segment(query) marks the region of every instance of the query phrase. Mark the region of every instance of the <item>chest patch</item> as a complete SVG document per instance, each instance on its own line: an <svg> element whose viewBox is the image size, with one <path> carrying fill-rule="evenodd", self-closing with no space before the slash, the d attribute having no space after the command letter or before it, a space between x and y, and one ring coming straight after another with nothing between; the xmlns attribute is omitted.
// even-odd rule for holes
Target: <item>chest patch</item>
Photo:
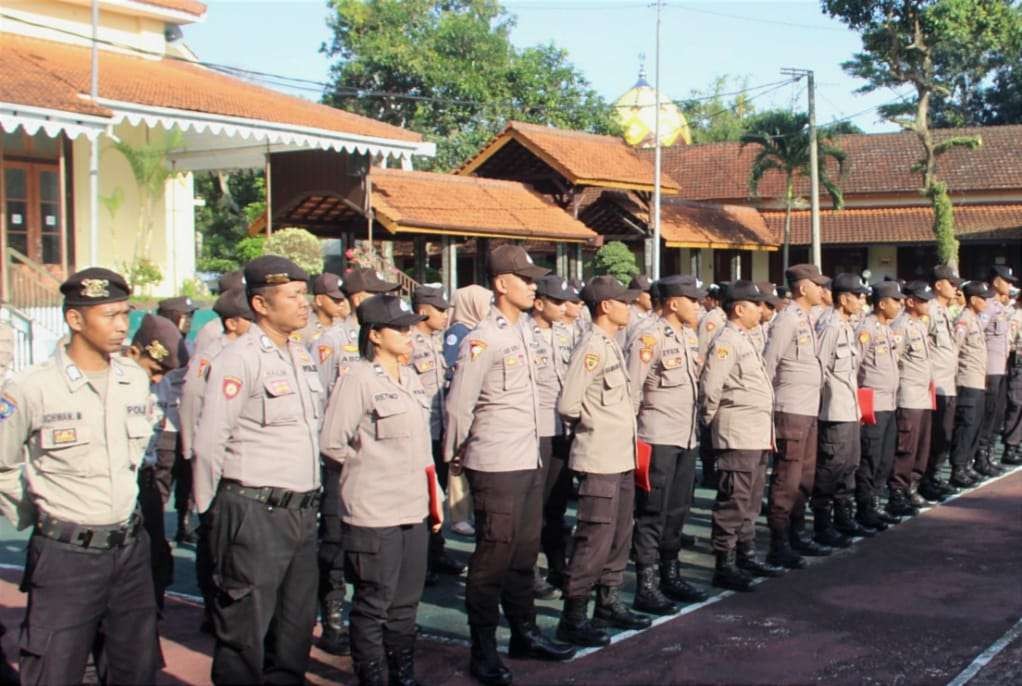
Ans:
<svg viewBox="0 0 1022 686"><path fill-rule="evenodd" d="M53 429L51 434L53 445L64 445L77 442L77 433L75 428L62 428L60 429Z"/></svg>

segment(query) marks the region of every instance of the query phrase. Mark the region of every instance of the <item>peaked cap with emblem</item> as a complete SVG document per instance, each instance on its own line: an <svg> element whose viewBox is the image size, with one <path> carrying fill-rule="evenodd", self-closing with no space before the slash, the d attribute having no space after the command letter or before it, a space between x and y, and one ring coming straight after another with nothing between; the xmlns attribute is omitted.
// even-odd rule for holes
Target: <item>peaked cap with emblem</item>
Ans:
<svg viewBox="0 0 1022 686"><path fill-rule="evenodd" d="M697 277L689 275L671 275L663 278L656 282L656 288L661 298L678 297L686 297L690 299L697 300L707 297L708 291Z"/></svg>
<svg viewBox="0 0 1022 686"><path fill-rule="evenodd" d="M751 302L756 304L766 302L766 294L753 282L749 280L740 279L729 284L725 294L725 302L728 303L743 301Z"/></svg>
<svg viewBox="0 0 1022 686"><path fill-rule="evenodd" d="M771 282L756 282L757 287L764 293L764 302L775 309L781 304L781 298L778 296L776 286Z"/></svg>
<svg viewBox="0 0 1022 686"><path fill-rule="evenodd" d="M388 294L377 294L367 299L357 307L357 316L362 326L398 328L412 326L428 318L424 315L415 314L404 300L397 296Z"/></svg>
<svg viewBox="0 0 1022 686"><path fill-rule="evenodd" d="M555 274L548 274L536 280L537 288L536 295L554 300L579 302L579 297L575 291L568 282Z"/></svg>
<svg viewBox="0 0 1022 686"><path fill-rule="evenodd" d="M625 288L614 276L607 275L593 277L582 291L581 299L591 306L607 300L615 300L630 304L639 296L639 291Z"/></svg>
<svg viewBox="0 0 1022 686"><path fill-rule="evenodd" d="M90 267L72 274L68 279L61 284L60 290L64 297L64 303L68 306L91 306L127 300L131 294L131 288L121 275L108 269L97 267Z"/></svg>
<svg viewBox="0 0 1022 686"><path fill-rule="evenodd" d="M417 308L421 305L430 305L442 311L451 308L451 304L446 298L442 288L427 286L418 286L413 290L412 297L412 302L413 308Z"/></svg>
<svg viewBox="0 0 1022 686"><path fill-rule="evenodd" d="M647 276L641 274L632 278L628 286L628 290L635 290L643 292L650 292L653 284Z"/></svg>
<svg viewBox="0 0 1022 686"><path fill-rule="evenodd" d="M919 301L927 302L934 299L935 295L932 289L928 283L924 281L910 281L905 286L903 290L905 295Z"/></svg>
<svg viewBox="0 0 1022 686"><path fill-rule="evenodd" d="M1005 265L993 265L990 269L987 276L988 281L991 282L996 278L1001 278L1013 285L1017 285L1019 281L1018 277L1014 275L1012 267Z"/></svg>
<svg viewBox="0 0 1022 686"><path fill-rule="evenodd" d="M245 284L244 273L240 270L235 270L222 274L218 281L218 292L222 294L230 290L238 288L244 288Z"/></svg>
<svg viewBox="0 0 1022 686"><path fill-rule="evenodd" d="M212 309L220 318L225 319L240 317L250 321L254 320L254 315L250 307L243 288L235 288L226 291L218 297L214 304Z"/></svg>
<svg viewBox="0 0 1022 686"><path fill-rule="evenodd" d="M953 268L947 265L941 264L933 267L931 274L931 284L935 284L938 280L947 280L957 289L964 281Z"/></svg>
<svg viewBox="0 0 1022 686"><path fill-rule="evenodd" d="M967 281L962 284L961 289L963 294L966 298L973 297L979 297L985 299L993 298L995 295L994 291L990 288L986 282L978 281Z"/></svg>
<svg viewBox="0 0 1022 686"><path fill-rule="evenodd" d="M277 286L296 281L308 282L309 278L307 273L287 258L275 255L264 255L253 260L247 264L244 269L245 288L249 291L269 286Z"/></svg>
<svg viewBox="0 0 1022 686"><path fill-rule="evenodd" d="M891 298L899 300L903 300L905 296L901 288L901 284L897 281L890 281L884 280L871 285L873 302L877 302L884 298Z"/></svg>
<svg viewBox="0 0 1022 686"><path fill-rule="evenodd" d="M801 263L789 267L785 272L785 277L786 281L790 286L799 282L799 281L807 279L820 286L830 287L830 279L822 275L819 269L815 264Z"/></svg>
<svg viewBox="0 0 1022 686"><path fill-rule="evenodd" d="M342 278L335 274L326 272L316 276L313 282L313 295L326 295L336 300L342 300L346 297L341 289Z"/></svg>
<svg viewBox="0 0 1022 686"><path fill-rule="evenodd" d="M492 277L504 274L512 274L521 277L535 280L550 273L549 269L540 267L535 264L524 248L511 244L505 244L497 247L490 252L488 258L488 272Z"/></svg>
<svg viewBox="0 0 1022 686"><path fill-rule="evenodd" d="M390 282L383 279L372 268L356 267L345 272L344 281L341 288L349 297L353 294L362 292L373 293L388 293L399 289L400 285L396 282Z"/></svg>
<svg viewBox="0 0 1022 686"><path fill-rule="evenodd" d="M166 370L176 369L181 363L178 354L182 338L181 333L172 321L163 317L147 314L143 318L137 331L132 340L132 346L156 361Z"/></svg>
<svg viewBox="0 0 1022 686"><path fill-rule="evenodd" d="M850 293L856 295L867 295L871 292L869 286L862 281L861 277L856 274L850 273L839 273L834 278L832 285L832 293L836 296L842 293Z"/></svg>
<svg viewBox="0 0 1022 686"><path fill-rule="evenodd" d="M157 314L172 313L182 313L189 314L195 312L198 308L190 298L185 296L179 296L158 301Z"/></svg>

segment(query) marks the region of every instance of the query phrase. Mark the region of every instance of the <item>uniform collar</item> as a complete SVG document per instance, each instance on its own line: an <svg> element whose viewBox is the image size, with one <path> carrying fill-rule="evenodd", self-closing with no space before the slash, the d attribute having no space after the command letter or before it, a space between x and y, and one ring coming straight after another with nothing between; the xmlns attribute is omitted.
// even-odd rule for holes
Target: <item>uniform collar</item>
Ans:
<svg viewBox="0 0 1022 686"><path fill-rule="evenodd" d="M59 345L55 354L56 360L63 379L71 392L76 392L88 383L88 377L69 357L64 346ZM118 383L125 384L130 383L125 367L125 362L115 355L111 357L108 372Z"/></svg>

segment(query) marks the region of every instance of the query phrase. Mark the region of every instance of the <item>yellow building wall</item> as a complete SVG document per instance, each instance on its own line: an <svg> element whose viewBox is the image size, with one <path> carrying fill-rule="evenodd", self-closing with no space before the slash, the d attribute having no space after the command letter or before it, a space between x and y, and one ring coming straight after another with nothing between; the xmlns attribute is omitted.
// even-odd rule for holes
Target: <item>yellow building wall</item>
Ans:
<svg viewBox="0 0 1022 686"><path fill-rule="evenodd" d="M177 294L184 280L193 277L195 272L195 238L193 177L191 173L180 174L166 181L163 193L153 203L151 232L147 240L142 229L142 198L127 159L116 149L108 137L100 135L98 253L95 259L90 253L91 237L91 201L89 175L90 143L83 137L73 142L73 167L74 225L75 265L80 269L89 266L102 266L124 272L137 253L154 262L163 274L163 282L150 290L150 294L162 296ZM123 142L135 146L161 139L167 134L162 128L148 129L143 125L136 127L123 124L115 128L115 135ZM111 197L119 190L123 201L112 213L102 199Z"/></svg>
<svg viewBox="0 0 1022 686"><path fill-rule="evenodd" d="M25 20L35 25L4 19L2 30L22 35L73 44L91 45L91 9L88 3L77 4L53 0L4 0L1 4L5 13ZM113 13L101 5L98 35L101 40L134 49L163 54L165 47L164 22L158 19ZM116 46L102 45L101 50L118 50Z"/></svg>

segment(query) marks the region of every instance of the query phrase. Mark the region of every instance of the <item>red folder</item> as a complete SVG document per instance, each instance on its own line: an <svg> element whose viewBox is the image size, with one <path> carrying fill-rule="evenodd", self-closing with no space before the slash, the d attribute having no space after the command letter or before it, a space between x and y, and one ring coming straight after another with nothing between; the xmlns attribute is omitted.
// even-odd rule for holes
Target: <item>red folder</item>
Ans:
<svg viewBox="0 0 1022 686"><path fill-rule="evenodd" d="M877 422L875 414L875 393L874 389L868 388L858 388L858 398L860 409L860 417L863 424L875 425Z"/></svg>
<svg viewBox="0 0 1022 686"><path fill-rule="evenodd" d="M938 409L937 396L936 387L935 382L931 381L929 387L931 402L931 409L935 411Z"/></svg>
<svg viewBox="0 0 1022 686"><path fill-rule="evenodd" d="M641 440L636 440L636 467L634 476L636 487L646 492L650 492L652 487L650 479L651 454L652 452L651 445Z"/></svg>
<svg viewBox="0 0 1022 686"><path fill-rule="evenodd" d="M426 469L428 494L429 500L429 514L432 524L435 525L442 522L442 498L434 464L430 465Z"/></svg>

